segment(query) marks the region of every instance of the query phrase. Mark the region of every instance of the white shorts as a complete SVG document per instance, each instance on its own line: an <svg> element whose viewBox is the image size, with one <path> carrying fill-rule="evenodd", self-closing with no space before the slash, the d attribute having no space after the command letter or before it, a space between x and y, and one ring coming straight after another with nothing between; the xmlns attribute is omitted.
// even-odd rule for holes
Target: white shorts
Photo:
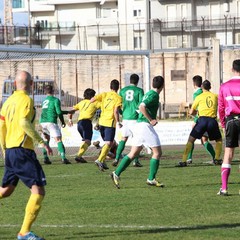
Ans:
<svg viewBox="0 0 240 240"><path fill-rule="evenodd" d="M61 136L61 131L58 125L54 123L46 122L47 123L42 123L40 124L42 128L42 132L46 134L51 135L49 136L55 138L57 137L61 137L62 135Z"/></svg>
<svg viewBox="0 0 240 240"><path fill-rule="evenodd" d="M137 122L134 127L133 130L132 146L142 146L142 145L146 147L154 147L161 146L160 140L159 137L154 128L150 123L142 122Z"/></svg>
<svg viewBox="0 0 240 240"><path fill-rule="evenodd" d="M133 129L137 121L135 120L123 120L122 124L123 123L122 129L121 127L120 129L122 138L123 137L132 137L133 135L132 129Z"/></svg>

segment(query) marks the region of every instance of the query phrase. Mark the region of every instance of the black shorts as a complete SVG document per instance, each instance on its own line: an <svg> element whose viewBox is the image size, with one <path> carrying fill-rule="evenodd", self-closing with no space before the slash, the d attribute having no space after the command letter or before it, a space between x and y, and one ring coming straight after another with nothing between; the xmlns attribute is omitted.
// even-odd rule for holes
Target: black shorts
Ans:
<svg viewBox="0 0 240 240"><path fill-rule="evenodd" d="M17 186L19 179L28 187L30 188L34 185L41 186L45 186L46 184L46 180L45 175L41 166L38 160L37 161L36 153L32 150L19 147L20 148L14 148L6 149L5 164L5 171L2 182L2 187L5 187L9 185Z"/></svg>
<svg viewBox="0 0 240 240"><path fill-rule="evenodd" d="M218 123L216 120L216 119L209 117L199 117L199 118L196 123L196 124L189 135L197 139L201 139L203 135L207 132L208 136L210 140L217 140L222 138Z"/></svg>
<svg viewBox="0 0 240 240"><path fill-rule="evenodd" d="M112 127L110 127L100 126L100 132L101 136L104 141L110 141L110 142L114 141L115 135L115 133L116 129Z"/></svg>
<svg viewBox="0 0 240 240"><path fill-rule="evenodd" d="M78 122L77 126L78 132L79 132L81 136L83 141L88 140L90 140L91 141L93 133L92 121L88 119L84 119L79 121Z"/></svg>
<svg viewBox="0 0 240 240"><path fill-rule="evenodd" d="M229 116L226 118L225 131L226 147L233 148L237 147L239 146L240 134L240 116Z"/></svg>

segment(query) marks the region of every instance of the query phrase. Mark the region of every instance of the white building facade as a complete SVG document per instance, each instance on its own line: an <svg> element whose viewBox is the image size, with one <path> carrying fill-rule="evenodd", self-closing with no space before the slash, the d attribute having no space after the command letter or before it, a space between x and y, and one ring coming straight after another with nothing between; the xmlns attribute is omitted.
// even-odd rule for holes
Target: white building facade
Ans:
<svg viewBox="0 0 240 240"><path fill-rule="evenodd" d="M222 45L240 44L240 0L222 0L218 1L194 0L185 0L180 1L174 0L100 0L93 1L83 0L27 0L13 1L13 5L14 11L25 11L29 13L29 21L34 30L32 30L32 38L36 38L43 48L56 49L99 50L144 50L148 49L152 50L180 48L203 48L211 46L211 38L219 38Z"/></svg>

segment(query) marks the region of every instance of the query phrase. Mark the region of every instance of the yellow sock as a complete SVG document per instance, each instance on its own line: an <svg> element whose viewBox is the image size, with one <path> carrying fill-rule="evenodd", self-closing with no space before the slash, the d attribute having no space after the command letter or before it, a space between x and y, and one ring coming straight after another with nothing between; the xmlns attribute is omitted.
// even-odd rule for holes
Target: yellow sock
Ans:
<svg viewBox="0 0 240 240"><path fill-rule="evenodd" d="M85 141L83 144L82 142L82 145L80 147L77 155L80 157L85 153L89 146Z"/></svg>
<svg viewBox="0 0 240 240"><path fill-rule="evenodd" d="M0 194L0 199L4 198L3 197L1 193Z"/></svg>
<svg viewBox="0 0 240 240"><path fill-rule="evenodd" d="M35 220L39 212L41 207L41 203L44 197L44 196L37 194L31 194L27 204L26 207L25 211L25 215L23 223L21 229L19 233L23 235L24 235L30 231L31 227L31 226Z"/></svg>
<svg viewBox="0 0 240 240"><path fill-rule="evenodd" d="M106 144L102 147L101 152L98 159L101 163L102 162L105 160L108 153L111 148L109 145Z"/></svg>
<svg viewBox="0 0 240 240"><path fill-rule="evenodd" d="M182 158L182 162L186 162L187 160L188 155L192 148L193 143L189 142L186 143L188 144L186 144L184 152Z"/></svg>
<svg viewBox="0 0 240 240"><path fill-rule="evenodd" d="M222 141L218 141L216 142L215 151L215 158L216 160L220 160L220 158L222 150Z"/></svg>

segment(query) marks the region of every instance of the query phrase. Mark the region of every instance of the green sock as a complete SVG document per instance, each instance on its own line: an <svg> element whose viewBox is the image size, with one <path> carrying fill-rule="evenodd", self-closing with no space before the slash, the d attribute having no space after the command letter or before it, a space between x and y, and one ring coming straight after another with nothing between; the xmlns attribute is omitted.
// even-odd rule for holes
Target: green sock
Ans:
<svg viewBox="0 0 240 240"><path fill-rule="evenodd" d="M187 159L192 159L193 152L194 148L194 144L193 143L191 150L188 155Z"/></svg>
<svg viewBox="0 0 240 240"><path fill-rule="evenodd" d="M65 148L62 142L63 141L57 143L58 150L60 153L62 159L65 159Z"/></svg>
<svg viewBox="0 0 240 240"><path fill-rule="evenodd" d="M44 159L48 158L48 156L47 152L45 148L42 148L42 152L44 157ZM45 144L49 146L49 141L44 141Z"/></svg>
<svg viewBox="0 0 240 240"><path fill-rule="evenodd" d="M121 176L119 175L128 167L132 160L126 155L121 161L119 165L115 171L115 173L117 176Z"/></svg>
<svg viewBox="0 0 240 240"><path fill-rule="evenodd" d="M213 147L211 143L207 141L204 145L205 148L210 155L211 155L212 159L215 159L215 152Z"/></svg>
<svg viewBox="0 0 240 240"><path fill-rule="evenodd" d="M150 163L150 170L148 179L151 180L153 180L155 177L157 173L159 166L159 162L161 161L153 158L151 158Z"/></svg>
<svg viewBox="0 0 240 240"><path fill-rule="evenodd" d="M139 157L135 157L134 159L134 163L139 163Z"/></svg>
<svg viewBox="0 0 240 240"><path fill-rule="evenodd" d="M115 158L118 162L120 158L123 151L125 147L126 142L121 140L118 145L116 152L116 157Z"/></svg>

